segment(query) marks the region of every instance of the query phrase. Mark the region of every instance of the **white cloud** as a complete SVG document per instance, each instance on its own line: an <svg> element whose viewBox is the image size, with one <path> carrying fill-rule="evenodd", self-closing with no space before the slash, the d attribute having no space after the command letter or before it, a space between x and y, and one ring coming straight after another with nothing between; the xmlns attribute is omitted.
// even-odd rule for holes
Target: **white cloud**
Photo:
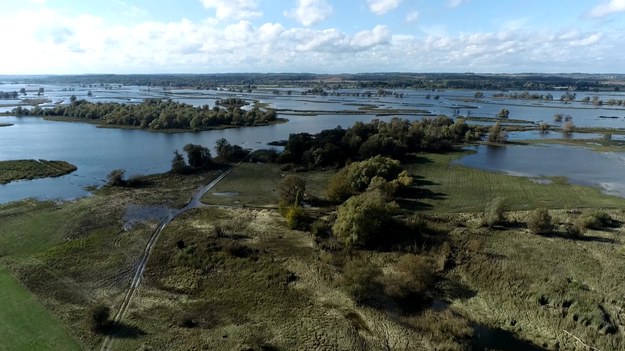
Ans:
<svg viewBox="0 0 625 351"><path fill-rule="evenodd" d="M598 18L599 17L604 17L616 13L625 11L625 0L610 0L610 1L598 5L591 10L589 14L592 17Z"/></svg>
<svg viewBox="0 0 625 351"><path fill-rule="evenodd" d="M285 12L285 16L293 18L301 24L305 26L310 26L318 23L328 18L332 14L333 10L332 6L325 0L297 0L297 7L289 11Z"/></svg>
<svg viewBox="0 0 625 351"><path fill-rule="evenodd" d="M216 18L221 20L228 19L247 19L262 16L262 12L258 9L258 4L257 0L200 0L204 7L208 9L214 9Z"/></svg>
<svg viewBox="0 0 625 351"><path fill-rule="evenodd" d="M620 39L625 37L625 31L603 32L570 28L566 30L513 30L514 26L505 26L499 30L489 32L452 34L443 27L422 28L423 33L411 35L392 32L389 27L381 25L353 34L334 28L321 30L308 27L285 28L281 23L257 23L246 20L225 23L215 18L198 21L184 19L174 22L145 21L137 24L111 24L102 17L85 15L73 16L47 9L0 14L0 32L8 32L20 27L20 36L5 36L3 44L21 55L0 55L0 74L99 73L151 73L168 72L191 73L224 72L282 72L286 71L337 72L394 71L518 72L523 71L560 72L585 71L589 72L624 71L625 65L620 56ZM37 18L28 26L21 26L24 18Z"/></svg>
<svg viewBox="0 0 625 351"><path fill-rule="evenodd" d="M417 11L411 11L406 14L405 20L410 23L412 23L418 21L419 17L419 12Z"/></svg>
<svg viewBox="0 0 625 351"><path fill-rule="evenodd" d="M450 8L455 8L460 6L463 4L468 2L470 0L447 0L447 7Z"/></svg>
<svg viewBox="0 0 625 351"><path fill-rule="evenodd" d="M370 11L377 15L382 15L398 7L403 0L367 0Z"/></svg>

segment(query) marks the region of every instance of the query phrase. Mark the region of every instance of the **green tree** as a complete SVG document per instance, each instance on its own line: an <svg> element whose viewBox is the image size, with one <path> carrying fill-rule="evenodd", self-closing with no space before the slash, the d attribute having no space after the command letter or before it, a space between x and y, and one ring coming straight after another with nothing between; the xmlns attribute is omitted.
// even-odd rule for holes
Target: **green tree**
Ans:
<svg viewBox="0 0 625 351"><path fill-rule="evenodd" d="M201 145L191 144L186 144L183 149L187 153L187 157L188 161L190 167L196 169L200 169L208 167L212 163L212 159L211 154L209 149Z"/></svg>
<svg viewBox="0 0 625 351"><path fill-rule="evenodd" d="M383 195L378 191L371 191L349 198L345 203L338 207L337 214L337 218L333 227L333 231L338 240L348 247L363 247L369 244L375 239L377 235L382 235L384 229L392 220L392 216L398 207L396 203L392 202L387 202Z"/></svg>
<svg viewBox="0 0 625 351"><path fill-rule="evenodd" d="M174 156L171 162L171 171L174 173L181 174L185 173L187 169L187 165L185 160L183 156L176 150L174 151Z"/></svg>
<svg viewBox="0 0 625 351"><path fill-rule="evenodd" d="M299 205L303 199L306 186L305 180L298 176L294 175L286 175L281 181L278 188L279 190L280 200L290 205Z"/></svg>
<svg viewBox="0 0 625 351"><path fill-rule="evenodd" d="M73 103L77 101L77 99L76 95L71 95L69 99L71 103Z"/></svg>

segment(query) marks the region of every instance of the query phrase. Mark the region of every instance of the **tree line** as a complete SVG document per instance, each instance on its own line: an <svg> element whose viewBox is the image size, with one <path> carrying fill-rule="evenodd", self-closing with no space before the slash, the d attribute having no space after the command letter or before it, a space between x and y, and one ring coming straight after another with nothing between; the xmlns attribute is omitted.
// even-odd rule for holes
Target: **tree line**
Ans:
<svg viewBox="0 0 625 351"><path fill-rule="evenodd" d="M480 127L474 127L467 125L461 118L455 121L451 118L446 116L439 117L413 121L397 118L390 119L389 123L374 119L371 123L356 122L351 128L345 129L338 127L334 129L324 130L317 134L313 135L306 133L291 134L284 147L284 151L278 156L278 163L294 163L309 169L339 167L343 165L349 160L360 160L379 155L400 159L405 158L408 153L423 151L441 151L453 149L454 144L479 140L482 132Z"/></svg>
<svg viewBox="0 0 625 351"><path fill-rule="evenodd" d="M67 105L60 105L50 108L42 108L37 106L30 109L19 106L11 112L18 115L69 117L90 120L97 120L109 125L132 126L137 128L158 130L165 129L187 129L200 130L223 126L245 126L264 125L277 120L277 111L270 109L262 109L255 107L248 111L243 110L238 106L234 106L224 109L216 106L211 109L208 105L197 107L171 100L147 99L139 104L123 104L111 102L105 103L100 102L94 103L83 100L76 100Z"/></svg>
<svg viewBox="0 0 625 351"><path fill-rule="evenodd" d="M4 100L13 99L17 99L18 95L18 93L17 91L7 92L0 91L0 99Z"/></svg>

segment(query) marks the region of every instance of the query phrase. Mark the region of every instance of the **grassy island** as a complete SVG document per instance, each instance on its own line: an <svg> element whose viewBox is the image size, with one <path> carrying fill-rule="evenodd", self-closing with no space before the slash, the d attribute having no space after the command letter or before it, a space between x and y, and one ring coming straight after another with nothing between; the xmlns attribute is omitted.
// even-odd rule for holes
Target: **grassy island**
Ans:
<svg viewBox="0 0 625 351"><path fill-rule="evenodd" d="M76 171L77 167L65 161L30 160L9 160L7 161L0 161L0 184L5 184L13 181L52 177L58 177Z"/></svg>

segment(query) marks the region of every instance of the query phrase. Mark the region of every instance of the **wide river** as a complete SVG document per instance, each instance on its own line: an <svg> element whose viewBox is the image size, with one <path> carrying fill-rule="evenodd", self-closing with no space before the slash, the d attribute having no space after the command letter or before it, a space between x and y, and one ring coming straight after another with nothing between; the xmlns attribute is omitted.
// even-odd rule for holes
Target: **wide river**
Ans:
<svg viewBox="0 0 625 351"><path fill-rule="evenodd" d="M269 91L235 95L249 100L258 99L275 108L302 111L310 110L323 111L317 116L280 115L290 122L269 126L170 134L143 131L102 128L87 124L46 121L40 118L28 117L0 117L0 123L12 123L11 127L0 127L0 160L21 159L65 160L76 165L79 170L64 177L15 182L0 186L0 204L31 197L42 199L72 199L88 195L87 186L100 185L111 170L119 168L126 170L126 175L159 173L169 169L174 150L180 150L188 142L212 147L219 138L226 138L233 144L254 149L267 147L267 142L287 139L290 133L307 132L312 133L339 126L346 128L358 121L368 121L374 118L389 120L390 116L331 114L337 111L356 110L367 104L382 108L426 110L433 114L467 114L492 117L504 106L511 111L510 118L527 120L533 122L546 121L551 124L553 113L571 114L577 126L625 127L625 108L608 106L597 108L579 103L543 102L512 100L487 99L482 102L462 102L473 97L474 91L454 91L434 92L405 90L403 98L390 97L370 98L350 96L348 94L365 90L342 90L340 96L302 96L297 89L289 96L283 88L278 96ZM624 155L620 153L601 153L579 148L546 145L528 147L510 146L494 149L483 146L476 147L477 153L459 160L463 165L527 176L568 176L573 182L601 187L608 192L625 196L625 166ZM167 90L143 87L126 87L113 89L44 85L44 96L54 103L65 103L71 94L87 99L87 90L93 90L92 101L113 101L134 103L150 97L162 98L167 97L198 106L206 103L212 107L217 98L231 96L232 93L202 90ZM30 96L39 85L33 86L0 84L0 91L13 91L25 86ZM11 100L0 100L0 112L9 110L19 101ZM536 133L525 132L510 136L517 139L533 139L541 137ZM599 93L602 99L625 99L625 94ZM401 118L419 119L424 117L415 114ZM578 99L596 94L591 93L584 95L578 94ZM551 92L557 99L561 93ZM439 99L433 100L434 95L440 95ZM619 118L601 118L608 116Z"/></svg>

